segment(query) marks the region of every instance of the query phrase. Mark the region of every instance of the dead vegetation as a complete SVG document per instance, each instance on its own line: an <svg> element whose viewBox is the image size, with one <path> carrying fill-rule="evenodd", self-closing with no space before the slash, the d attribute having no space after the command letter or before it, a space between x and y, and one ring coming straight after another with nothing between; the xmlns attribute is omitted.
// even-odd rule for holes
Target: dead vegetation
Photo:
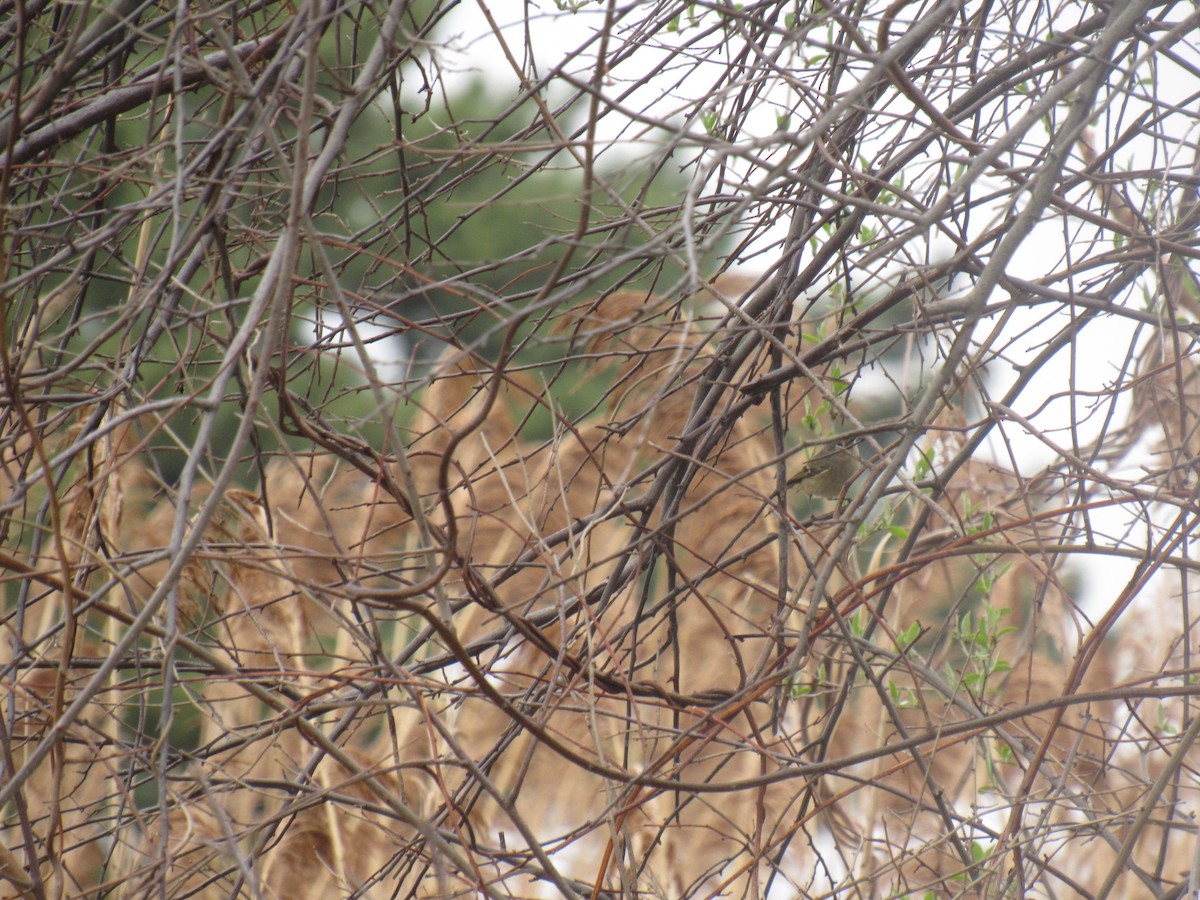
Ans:
<svg viewBox="0 0 1200 900"><path fill-rule="evenodd" d="M702 323L626 317L628 294L565 315L590 353L618 343L629 355L596 371L614 387L592 417L539 442L520 437L522 416L541 399L532 381L473 366L455 352L433 370L404 464L374 478L328 453L283 454L269 464L263 495L227 490L180 578L177 606L148 620L149 635L179 635L175 707L196 716L195 746L170 757L163 794L149 808L131 796L128 749L131 689L161 677L161 650L112 673L46 757L36 756L80 688L86 687L170 566L160 554L175 511L168 492L149 502L151 478L122 431L89 478L61 491L60 553L46 549L29 568L28 616L7 620L8 644L37 650L10 663L15 720L6 737L15 768L30 766L6 843L48 848L36 874L39 890L137 897L165 885L168 896L587 896L759 896L769 889L807 895L819 884L872 896L921 891L983 897L1001 874L976 848L1003 835L1005 811L1018 801L1039 812L1021 852L1041 869L1037 883L1090 891L1111 868L1117 825L1148 796L1136 766L1170 767L1170 743L1121 733L1113 699L1062 703L1077 645L1060 568L1046 549L1062 538L1061 497L1039 500L996 466L968 460L936 500L939 527L908 557L882 545L869 558L835 549L851 506L802 521L781 502L771 422L755 409L731 419L716 404L704 419L705 455L679 453L711 388L712 336ZM1143 874L1164 850L1163 877L1182 874L1195 845L1168 824L1186 795L1178 787L1131 842ZM952 408L925 443L949 460L969 430ZM1094 662L1083 696L1136 675ZM33 884L13 857L6 868L9 887L30 892ZM115 571L128 573L97 596L87 586ZM417 493L390 496L405 468ZM812 386L792 383L792 403L800 409ZM752 382L763 363L752 359L737 379ZM805 650L800 668L788 669L799 637Z"/></svg>
<svg viewBox="0 0 1200 900"><path fill-rule="evenodd" d="M0 898L821 898L1180 897L1200 894L1196 717L1197 297L1196 9L1183 3L871 2L412 4L49 4L27 0L0 20L0 696ZM805 496L788 478L834 445L859 467L837 499Z"/></svg>

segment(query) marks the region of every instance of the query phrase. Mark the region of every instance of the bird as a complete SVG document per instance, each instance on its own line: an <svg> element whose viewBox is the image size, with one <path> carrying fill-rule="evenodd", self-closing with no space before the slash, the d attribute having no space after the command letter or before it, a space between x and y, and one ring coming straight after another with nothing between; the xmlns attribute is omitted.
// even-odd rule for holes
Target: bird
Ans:
<svg viewBox="0 0 1200 900"><path fill-rule="evenodd" d="M820 497L828 499L838 499L862 468L861 462L852 450L856 442L852 439L842 439L814 454L794 473L787 480L788 487L795 488L811 497Z"/></svg>

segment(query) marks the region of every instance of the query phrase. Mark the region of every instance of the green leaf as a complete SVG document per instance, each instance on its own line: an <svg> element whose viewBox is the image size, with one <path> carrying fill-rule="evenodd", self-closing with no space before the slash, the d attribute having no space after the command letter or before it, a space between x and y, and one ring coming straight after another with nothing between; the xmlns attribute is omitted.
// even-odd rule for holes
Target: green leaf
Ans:
<svg viewBox="0 0 1200 900"><path fill-rule="evenodd" d="M850 619L848 623L852 634L858 638L865 634L866 626L866 616L860 611L854 614Z"/></svg>
<svg viewBox="0 0 1200 900"><path fill-rule="evenodd" d="M914 467L913 480L918 481L923 480L931 473L935 451L931 448L927 450L921 450L919 457ZM964 495L964 503L969 503L969 495Z"/></svg>

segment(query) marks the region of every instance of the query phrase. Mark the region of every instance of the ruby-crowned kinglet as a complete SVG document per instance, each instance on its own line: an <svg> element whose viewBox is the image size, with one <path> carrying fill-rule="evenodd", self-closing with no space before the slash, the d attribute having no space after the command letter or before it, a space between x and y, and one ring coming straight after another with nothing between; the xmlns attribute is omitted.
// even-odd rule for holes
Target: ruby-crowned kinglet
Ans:
<svg viewBox="0 0 1200 900"><path fill-rule="evenodd" d="M811 496L817 496L829 499L838 499L847 485L856 477L863 465L853 452L854 440L844 440L822 449L804 463L787 481L787 485Z"/></svg>

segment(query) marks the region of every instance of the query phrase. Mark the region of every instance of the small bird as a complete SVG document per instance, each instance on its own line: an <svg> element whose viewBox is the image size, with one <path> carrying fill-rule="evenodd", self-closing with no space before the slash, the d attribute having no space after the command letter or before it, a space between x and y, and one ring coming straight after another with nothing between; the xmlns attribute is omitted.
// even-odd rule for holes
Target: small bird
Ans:
<svg viewBox="0 0 1200 900"><path fill-rule="evenodd" d="M807 460L787 481L787 485L813 497L820 497L837 500L860 471L863 465L853 451L856 441L845 438L825 448Z"/></svg>

